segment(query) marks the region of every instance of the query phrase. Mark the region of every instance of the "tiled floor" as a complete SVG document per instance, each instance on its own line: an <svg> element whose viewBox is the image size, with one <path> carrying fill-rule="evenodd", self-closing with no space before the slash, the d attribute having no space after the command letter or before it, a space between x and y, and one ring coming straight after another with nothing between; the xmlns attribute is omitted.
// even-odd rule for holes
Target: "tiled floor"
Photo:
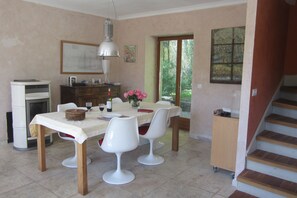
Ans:
<svg viewBox="0 0 297 198"><path fill-rule="evenodd" d="M220 198L227 197L236 189L231 186L232 179L229 172L221 171L214 173L210 164L210 143L189 138L187 132L180 132L180 148L179 152L175 152L171 151L171 129L169 129L167 134L161 140L166 145L154 152L165 156L165 164L154 166L145 166L138 163L137 158L138 156L148 152L148 145L144 145L133 151L123 154L122 159L122 168L129 169L136 175L136 179L132 182L128 184L116 186L107 184L102 181L102 175L105 171L116 168L116 159L114 154L108 154L99 149L96 143L97 138L88 140L88 156L92 159L92 163L88 167L88 182L89 192L85 197L77 193L77 170L66 168L61 165L61 160L71 155L74 149L73 143L57 141L52 145L46 148L47 162L47 171L41 173L37 167L37 150L19 152L13 149L13 145L4 143L0 144L0 198L8 198L12 197L19 198L60 197L64 198L89 197L111 197L120 198L130 197L134 198L141 197L150 198L148 197L159 198L168 197L172 198L179 197L211 197Z"/></svg>

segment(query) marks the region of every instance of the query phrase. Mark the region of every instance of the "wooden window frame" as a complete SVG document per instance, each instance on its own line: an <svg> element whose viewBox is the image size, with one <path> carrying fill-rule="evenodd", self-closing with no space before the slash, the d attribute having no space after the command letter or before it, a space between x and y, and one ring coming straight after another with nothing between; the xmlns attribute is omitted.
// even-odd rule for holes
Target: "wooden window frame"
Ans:
<svg viewBox="0 0 297 198"><path fill-rule="evenodd" d="M161 41L165 41L176 40L178 45L177 58L176 75L176 92L175 105L180 105L180 92L178 91L177 90L180 90L181 82L180 74L181 70L181 61L182 57L181 53L182 47L182 40L191 39L195 40L194 39L194 35L183 35L179 36L174 36L162 37L158 37L157 50L157 79L156 96L157 100L159 100L160 94L159 79L160 81L160 43ZM179 128L184 130L189 131L190 129L190 119L181 117L179 117Z"/></svg>
<svg viewBox="0 0 297 198"><path fill-rule="evenodd" d="M234 60L233 58L235 46L242 45L243 45L244 48L244 42L240 43L239 42L235 43L234 40L234 32L235 28L245 28L245 26L242 26L238 27L230 27L232 30L232 43L220 44L214 44L214 31L220 29L215 29L211 31L211 47L210 74L210 83L214 83L231 84L240 84L242 83L242 79L238 80L233 79L233 75L234 65L241 65L241 69L243 66L243 60L240 62L234 62ZM214 63L213 61L214 51L214 47L217 46L231 46L232 51L231 54L231 61L229 62L221 62L223 63L218 62ZM222 65L230 65L231 69L230 76L230 80L223 80L213 79L214 70L214 66L219 64ZM229 29L227 28L219 28L222 29Z"/></svg>
<svg viewBox="0 0 297 198"><path fill-rule="evenodd" d="M178 48L179 51L177 53L177 60L176 79L177 77L176 84L176 90L179 90L180 90L180 86L181 80L179 75L181 71L181 48L182 40L189 39L194 39L194 36L192 35L183 35L179 36L174 36L162 37L158 37L157 50L157 79L156 96L157 100L159 100L160 94L159 79L160 81L160 43L161 41L165 41L176 40L178 45L179 45ZM176 92L176 102L175 100L176 105L179 105L180 103L180 93L177 91Z"/></svg>

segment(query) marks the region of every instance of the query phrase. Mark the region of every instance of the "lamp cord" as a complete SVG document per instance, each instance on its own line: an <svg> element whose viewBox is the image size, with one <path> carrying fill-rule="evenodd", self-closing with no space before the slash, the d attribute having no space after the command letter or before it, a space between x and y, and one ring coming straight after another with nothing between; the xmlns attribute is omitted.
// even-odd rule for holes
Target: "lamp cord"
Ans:
<svg viewBox="0 0 297 198"><path fill-rule="evenodd" d="M115 19L117 19L117 15L115 5L113 0L112 1L112 2L114 10L115 15Z"/></svg>

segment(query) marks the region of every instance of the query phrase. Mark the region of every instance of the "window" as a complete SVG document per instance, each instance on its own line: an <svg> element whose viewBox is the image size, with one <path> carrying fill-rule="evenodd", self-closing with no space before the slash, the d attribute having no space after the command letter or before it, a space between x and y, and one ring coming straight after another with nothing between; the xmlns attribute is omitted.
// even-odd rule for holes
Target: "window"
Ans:
<svg viewBox="0 0 297 198"><path fill-rule="evenodd" d="M158 64L158 79L157 96L158 100L162 100L169 101L174 104L180 106L182 110L180 119L180 126L182 129L189 130L190 126L192 87L192 70L193 62L194 44L193 35L180 35L182 36L160 37L158 39L158 58L157 56Z"/></svg>
<svg viewBox="0 0 297 198"><path fill-rule="evenodd" d="M233 28L228 28L218 29L212 30L211 39L212 37L211 50L211 59L210 80L211 83L224 83L237 84L241 84L242 76L242 70L244 49L245 27L235 27Z"/></svg>

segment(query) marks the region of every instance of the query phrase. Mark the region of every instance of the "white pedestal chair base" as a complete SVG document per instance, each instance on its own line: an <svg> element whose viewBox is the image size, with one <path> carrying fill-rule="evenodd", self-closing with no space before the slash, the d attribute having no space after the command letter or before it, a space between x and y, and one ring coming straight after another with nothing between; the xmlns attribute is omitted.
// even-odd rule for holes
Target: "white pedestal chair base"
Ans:
<svg viewBox="0 0 297 198"><path fill-rule="evenodd" d="M147 165L158 165L163 163L164 162L164 158L160 156L156 155L143 155L139 157L138 157L137 161L142 164Z"/></svg>
<svg viewBox="0 0 297 198"><path fill-rule="evenodd" d="M135 179L135 175L131 172L127 170L115 171L117 170L111 170L113 171L109 171L103 174L103 179L106 183L113 184L117 185L124 184L128 183L134 180Z"/></svg>
<svg viewBox="0 0 297 198"><path fill-rule="evenodd" d="M75 157L70 157L62 161L62 165L65 167L70 168L77 168L77 158ZM91 160L88 156L87 159L87 165L91 163Z"/></svg>

